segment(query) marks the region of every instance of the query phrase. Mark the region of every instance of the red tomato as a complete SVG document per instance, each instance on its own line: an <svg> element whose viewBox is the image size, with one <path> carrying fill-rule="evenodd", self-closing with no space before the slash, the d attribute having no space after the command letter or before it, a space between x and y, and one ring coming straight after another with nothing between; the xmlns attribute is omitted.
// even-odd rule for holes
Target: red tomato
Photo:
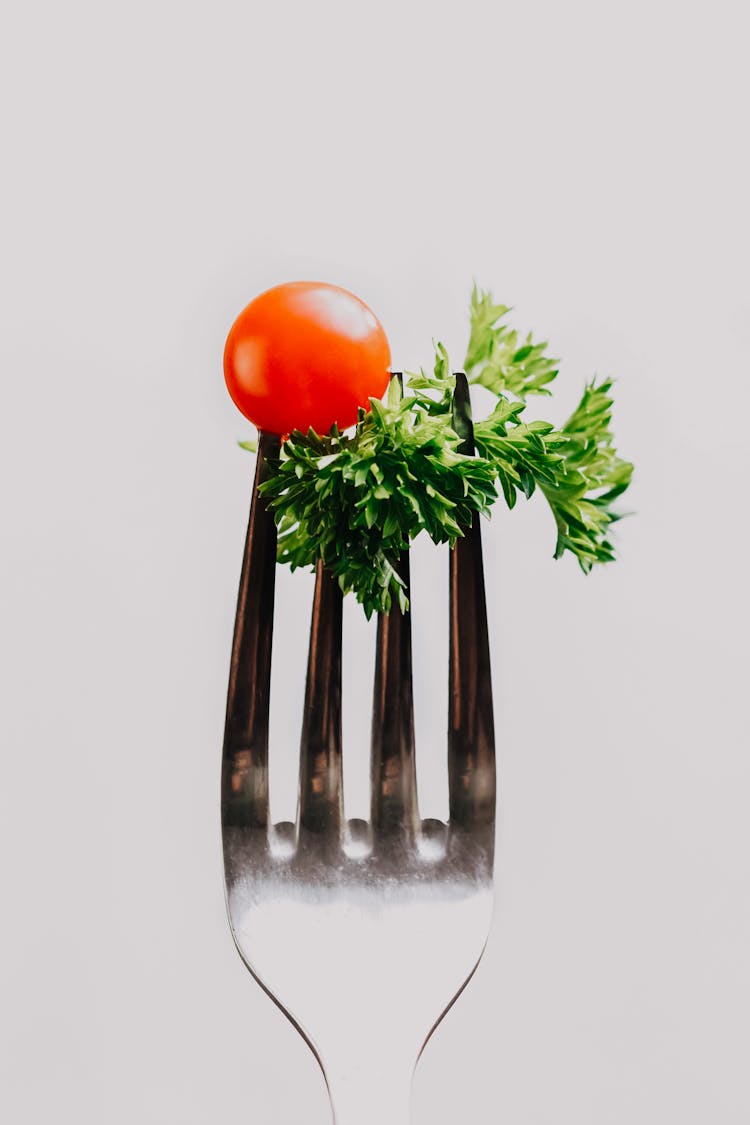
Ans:
<svg viewBox="0 0 750 1125"><path fill-rule="evenodd" d="M384 330L368 306L348 291L326 283L297 282L278 285L260 295L243 310L230 330L224 353L224 372L229 393L241 412L261 430L285 435L296 428L305 432L311 426L319 433L327 433L335 422L341 430L356 423L360 406L369 409L369 397L382 397L390 379L390 349Z"/></svg>

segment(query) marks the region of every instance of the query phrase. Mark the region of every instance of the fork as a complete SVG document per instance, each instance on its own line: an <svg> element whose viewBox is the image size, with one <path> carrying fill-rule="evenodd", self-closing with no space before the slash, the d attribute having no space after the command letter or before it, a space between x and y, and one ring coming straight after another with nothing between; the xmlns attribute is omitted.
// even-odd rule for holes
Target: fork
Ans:
<svg viewBox="0 0 750 1125"><path fill-rule="evenodd" d="M227 906L233 938L246 967L299 1031L321 1064L336 1125L409 1125L413 1070L428 1038L475 971L486 942L491 921L496 782L489 644L478 516L450 553L449 723L448 730L449 820L419 819L416 787L410 617L396 608L378 618L371 746L371 813L369 821L344 818L342 785L341 676L342 595L338 584L319 564L316 573L300 754L297 823L270 823L268 791L268 732L276 544L276 524L257 492L279 450L279 438L261 431L231 657L222 775L222 826ZM473 453L473 437L466 375L457 373L453 415L463 452ZM409 586L408 551L400 558L400 575Z"/></svg>

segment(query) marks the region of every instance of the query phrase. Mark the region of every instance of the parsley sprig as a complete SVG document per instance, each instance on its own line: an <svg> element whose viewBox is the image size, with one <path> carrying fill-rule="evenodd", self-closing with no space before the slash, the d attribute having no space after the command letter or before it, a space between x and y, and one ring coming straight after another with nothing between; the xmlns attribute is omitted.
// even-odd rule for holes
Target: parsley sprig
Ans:
<svg viewBox="0 0 750 1125"><path fill-rule="evenodd" d="M400 555L417 535L425 531L434 542L453 545L476 513L487 514L500 491L511 509L520 493L529 498L537 489L549 503L557 528L556 558L570 550L584 571L615 557L608 530L618 516L612 505L629 484L633 466L618 457L613 443L611 381L587 384L577 408L560 429L545 421L524 422L525 398L532 394L546 395L558 372L557 361L547 356L547 343L535 343L530 335L522 341L505 320L509 310L475 287L471 299L471 326L465 366L469 381L488 388L498 399L488 418L474 422L475 457L459 453L460 440L452 425L453 377L446 348L437 343L433 371L408 374L404 393L395 378L383 400L374 399L353 430L341 433L334 427L329 435L295 431L284 443L261 492L274 511L279 533L278 560L296 567L313 567L319 558L337 578L344 592L353 592L368 614L389 610L395 600L403 611L409 603L398 569Z"/></svg>

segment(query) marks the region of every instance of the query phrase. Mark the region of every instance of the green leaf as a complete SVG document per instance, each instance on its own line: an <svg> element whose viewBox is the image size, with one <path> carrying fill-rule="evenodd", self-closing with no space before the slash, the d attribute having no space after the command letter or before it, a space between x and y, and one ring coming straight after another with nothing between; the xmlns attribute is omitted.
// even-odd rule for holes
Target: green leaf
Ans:
<svg viewBox="0 0 750 1125"><path fill-rule="evenodd" d="M476 455L462 455L452 413L455 380L444 344L435 343L433 370L406 374L403 387L395 377L382 400L373 399L352 430L341 433L334 427L328 435L294 432L284 444L261 490L278 523L278 558L292 567L314 568L320 558L346 593L353 591L368 617L396 606L405 612L409 598L397 569L400 554L423 532L435 542L454 544L477 513L488 514L499 494L511 510L519 498L541 493L550 506L556 530L555 557L572 552L584 572L615 557L608 530L621 515L612 504L628 488L634 467L619 457L613 444L611 381L588 383L576 408L561 428L544 420L523 421L527 395L547 393L558 372L557 364L529 334L522 341L506 321L509 309L475 286L471 298L471 324L465 366L470 381L487 387L497 398L487 418L473 420Z"/></svg>
<svg viewBox="0 0 750 1125"><path fill-rule="evenodd" d="M475 285L472 293L470 313L470 338L464 363L469 381L483 386L497 395L510 394L522 400L531 394L550 395L548 385L558 376L558 361L546 355L547 343L535 343L530 333L520 347L518 333L503 321L510 311L508 306L494 304L490 293L479 290Z"/></svg>

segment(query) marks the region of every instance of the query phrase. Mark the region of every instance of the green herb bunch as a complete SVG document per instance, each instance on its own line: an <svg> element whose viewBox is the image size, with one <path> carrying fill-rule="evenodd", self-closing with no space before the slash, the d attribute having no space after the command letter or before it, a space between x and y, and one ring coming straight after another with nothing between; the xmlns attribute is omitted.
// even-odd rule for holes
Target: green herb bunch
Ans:
<svg viewBox="0 0 750 1125"><path fill-rule="evenodd" d="M537 489L549 503L557 526L555 558L570 550L584 571L615 557L608 530L618 516L612 505L629 485L633 466L616 455L611 428L611 380L588 384L576 409L560 429L545 421L522 421L528 394L546 395L558 372L557 362L547 355L547 344L519 338L506 322L509 307L494 304L490 293L474 288L471 300L470 337L464 366L469 382L486 387L498 400L488 417L474 422L475 456L459 452L461 441L453 426L453 377L446 349L437 343L433 371L408 374L404 390L395 378L383 400L374 399L353 430L322 435L296 431L286 440L261 493L275 513L279 533L278 558L294 567L314 567L319 559L337 578L343 592L353 592L368 615L389 610L395 600L403 612L409 603L398 569L400 555L417 535L425 531L435 543L454 544L477 513L487 514L500 492L511 509L520 493L529 498Z"/></svg>

